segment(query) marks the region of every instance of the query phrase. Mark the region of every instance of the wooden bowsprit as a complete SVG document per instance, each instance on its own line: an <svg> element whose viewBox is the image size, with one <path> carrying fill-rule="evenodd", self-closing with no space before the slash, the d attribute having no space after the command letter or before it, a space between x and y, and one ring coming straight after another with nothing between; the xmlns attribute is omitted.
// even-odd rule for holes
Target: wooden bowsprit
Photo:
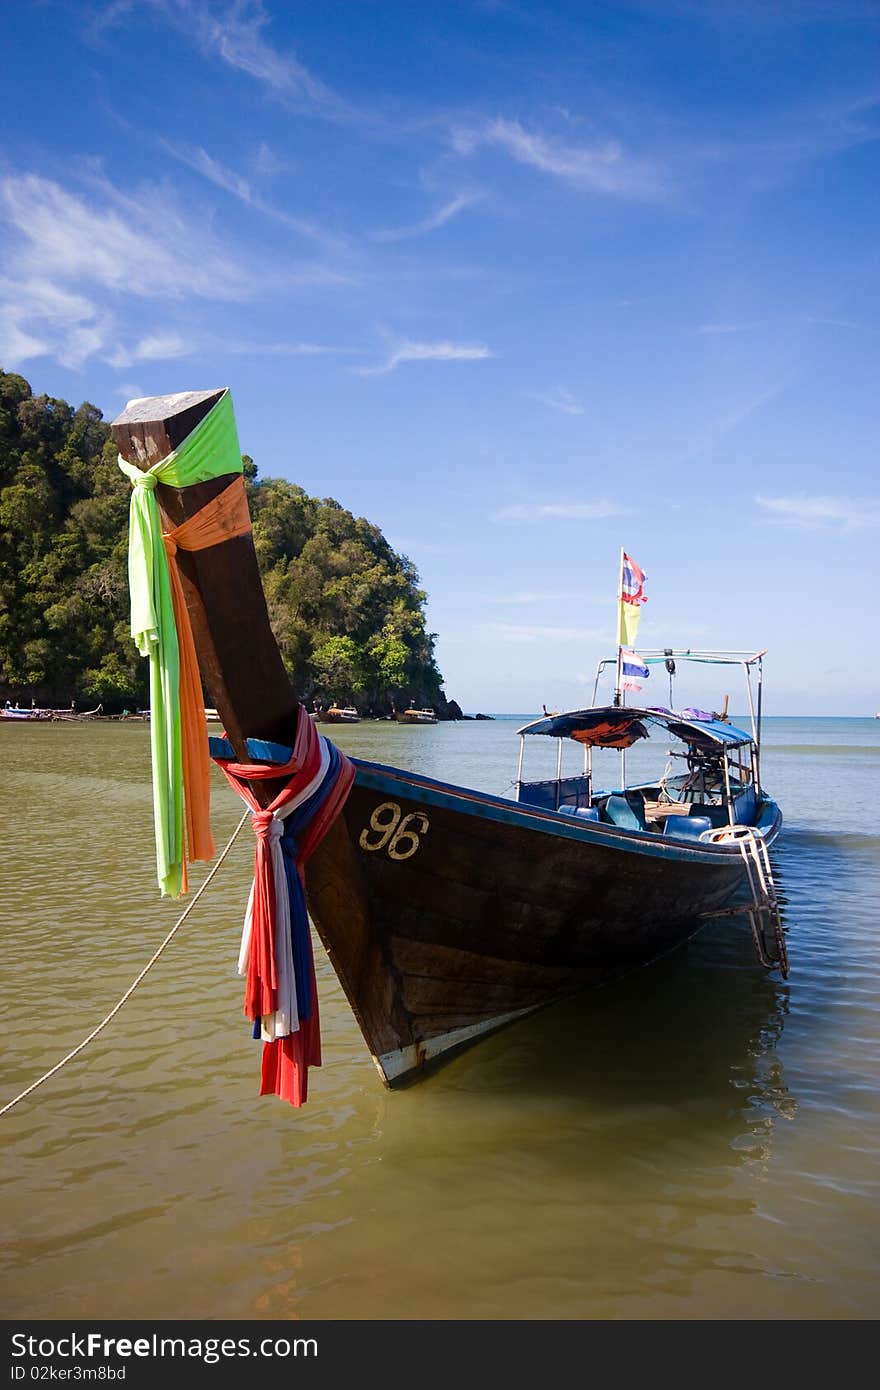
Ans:
<svg viewBox="0 0 880 1390"><path fill-rule="evenodd" d="M177 560L192 627L201 675L239 761L248 761L246 741L249 737L290 744L295 726L298 703L272 632L251 533L196 552L178 551ZM111 424L111 434L123 458L145 471L173 452L212 409L223 393L222 389L132 400ZM154 492L170 530L193 516L227 487L234 477L226 475L182 489L159 483ZM254 783L254 792L265 805L272 799L274 789Z"/></svg>

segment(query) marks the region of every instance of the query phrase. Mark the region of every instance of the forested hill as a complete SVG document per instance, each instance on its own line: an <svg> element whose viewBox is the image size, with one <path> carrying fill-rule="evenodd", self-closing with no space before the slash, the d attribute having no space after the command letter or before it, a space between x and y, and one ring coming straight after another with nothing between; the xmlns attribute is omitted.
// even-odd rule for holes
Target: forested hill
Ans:
<svg viewBox="0 0 880 1390"><path fill-rule="evenodd" d="M54 707L103 705L106 713L147 705L147 664L138 654L129 634L127 568L129 484L117 467L117 452L100 410L86 402L77 408L46 395L35 396L24 377L0 371L0 700ZM434 656L434 635L426 631L423 593L414 564L391 548L377 526L348 512L334 500L309 497L300 487L279 479L258 479L254 462L245 456L245 472L257 551L273 628L295 688L304 701L353 703L366 713L386 713L411 703L434 706L442 716L461 713L446 702Z"/></svg>

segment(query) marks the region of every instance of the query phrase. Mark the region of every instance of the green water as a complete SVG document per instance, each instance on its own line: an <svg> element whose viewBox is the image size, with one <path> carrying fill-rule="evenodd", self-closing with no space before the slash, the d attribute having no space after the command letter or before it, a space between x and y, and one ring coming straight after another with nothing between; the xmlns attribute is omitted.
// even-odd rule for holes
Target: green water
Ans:
<svg viewBox="0 0 880 1390"><path fill-rule="evenodd" d="M755 966L746 926L730 920L709 927L682 950L620 983L545 1012L485 1040L419 1085L394 1094L384 1089L321 947L317 948L325 1059L302 1111L258 1095L259 1047L249 1039L235 963L253 850L249 828L165 955L114 1022L76 1061L0 1121L4 1242L0 1291L5 1318L586 1318L873 1317L877 1315L880 992L877 897L880 892L880 844L876 821L880 720L766 720L765 783L782 804L787 824L775 855L790 931L791 978L784 984ZM111 724L0 726L4 771L0 1102L8 1100L79 1041L116 1001L183 908L157 899L145 725ZM515 721L417 727L367 723L332 730L342 747L366 757L500 793L516 774ZM214 824L219 846L234 829L240 805L216 774Z"/></svg>

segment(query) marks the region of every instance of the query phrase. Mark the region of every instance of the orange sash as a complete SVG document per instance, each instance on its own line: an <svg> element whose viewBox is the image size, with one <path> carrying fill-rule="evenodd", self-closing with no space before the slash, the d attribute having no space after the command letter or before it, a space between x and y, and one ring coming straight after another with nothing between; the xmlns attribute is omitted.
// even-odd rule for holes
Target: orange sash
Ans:
<svg viewBox="0 0 880 1390"><path fill-rule="evenodd" d="M186 862L209 860L214 856L214 844L210 826L210 766L202 690L191 625L176 559L177 548L192 552L202 550L247 533L252 529L243 477L238 475L232 483L196 514L169 532L162 532L167 555L172 599L178 638L180 669L179 684L186 849L183 864L183 892L187 889Z"/></svg>

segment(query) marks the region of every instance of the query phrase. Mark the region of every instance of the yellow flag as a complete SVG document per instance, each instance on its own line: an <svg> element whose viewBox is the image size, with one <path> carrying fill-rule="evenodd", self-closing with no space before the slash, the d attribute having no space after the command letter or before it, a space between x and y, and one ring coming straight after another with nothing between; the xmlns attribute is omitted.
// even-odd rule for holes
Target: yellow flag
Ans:
<svg viewBox="0 0 880 1390"><path fill-rule="evenodd" d="M629 648L634 647L640 618L641 609L639 605L621 600L619 604L618 645Z"/></svg>
<svg viewBox="0 0 880 1390"><path fill-rule="evenodd" d="M618 646L634 647L639 624L641 605L648 600L644 590L645 574L634 560L622 550L619 601L618 634Z"/></svg>

